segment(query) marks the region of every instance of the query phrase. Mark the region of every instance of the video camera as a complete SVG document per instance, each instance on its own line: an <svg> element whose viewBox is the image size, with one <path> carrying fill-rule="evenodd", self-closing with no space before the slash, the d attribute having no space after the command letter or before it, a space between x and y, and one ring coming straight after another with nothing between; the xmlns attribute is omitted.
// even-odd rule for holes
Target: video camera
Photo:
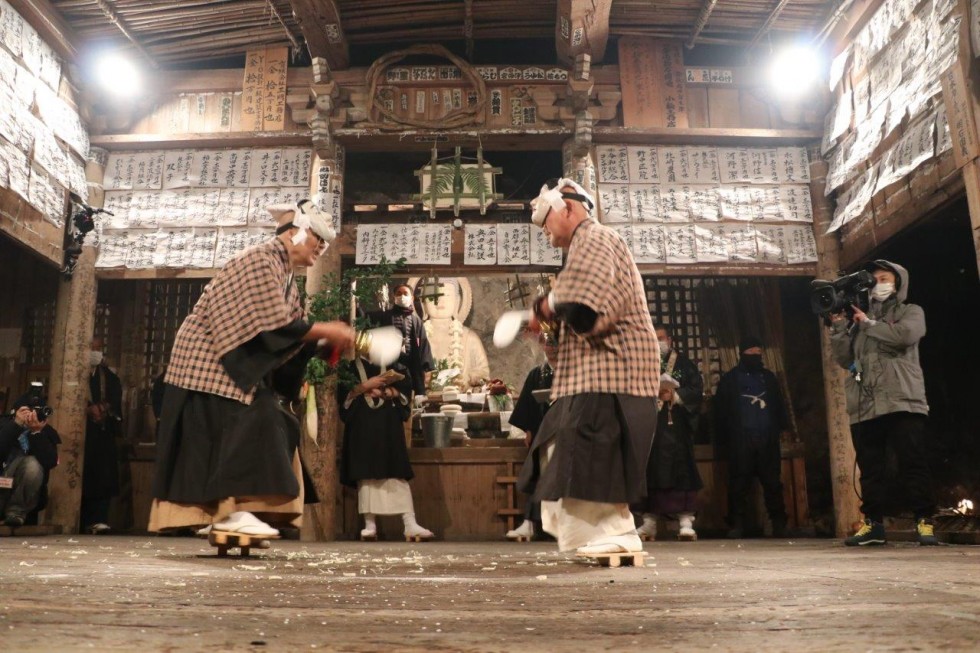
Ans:
<svg viewBox="0 0 980 653"><path fill-rule="evenodd" d="M82 252L82 248L86 235L95 229L94 215L102 213L112 216L112 213L100 208L97 209L89 206L73 195L73 202L79 206L72 219L73 230L70 239L64 250L64 262L62 274L66 280L70 280L73 275L78 259Z"/></svg>
<svg viewBox="0 0 980 653"><path fill-rule="evenodd" d="M857 306L860 310L865 311L869 310L870 304L870 290L876 285L876 280L871 272L863 270L844 276L832 281L818 279L810 282L810 302L813 313L824 318L825 322L829 323L830 315L844 312L849 320L853 320L854 312L853 306Z"/></svg>
<svg viewBox="0 0 980 653"><path fill-rule="evenodd" d="M42 382L32 382L31 387L27 394L27 402L26 407L32 409L36 416L36 419L40 422L46 421L54 412L53 408L47 405L47 399L44 392L44 386Z"/></svg>

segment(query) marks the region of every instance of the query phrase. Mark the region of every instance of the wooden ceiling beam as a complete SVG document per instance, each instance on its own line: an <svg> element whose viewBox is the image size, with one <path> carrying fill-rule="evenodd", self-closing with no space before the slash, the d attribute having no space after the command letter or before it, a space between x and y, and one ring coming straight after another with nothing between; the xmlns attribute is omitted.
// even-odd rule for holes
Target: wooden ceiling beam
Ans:
<svg viewBox="0 0 980 653"><path fill-rule="evenodd" d="M685 46L689 49L693 48L699 36L705 27L714 8L719 0L703 0L699 13L693 26L688 40Z"/></svg>
<svg viewBox="0 0 980 653"><path fill-rule="evenodd" d="M118 29L144 57L154 70L160 67L158 63L136 36L132 33L127 23L117 12L109 0L96 0L98 6L109 21L118 28Z"/></svg>
<svg viewBox="0 0 980 653"><path fill-rule="evenodd" d="M555 31L556 47L559 61L568 65L573 64L578 54L590 54L593 65L601 62L604 56L609 34L609 19L612 0L558 0Z"/></svg>
<svg viewBox="0 0 980 653"><path fill-rule="evenodd" d="M295 18L299 25L312 58L325 57L331 70L343 70L349 66L349 47L341 22L340 12L336 0L288 0Z"/></svg>

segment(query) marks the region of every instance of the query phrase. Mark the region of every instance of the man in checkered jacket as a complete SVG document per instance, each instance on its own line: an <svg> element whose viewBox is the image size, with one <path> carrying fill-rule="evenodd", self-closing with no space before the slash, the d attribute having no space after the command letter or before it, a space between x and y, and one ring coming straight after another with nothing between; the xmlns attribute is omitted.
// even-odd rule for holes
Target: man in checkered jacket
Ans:
<svg viewBox="0 0 980 653"><path fill-rule="evenodd" d="M656 424L660 358L658 342L648 311L642 281L629 249L618 233L590 218L593 200L580 185L566 178L546 184L536 201L532 221L546 231L552 244L567 250L567 259L549 294L536 300L531 330L541 322L558 322L560 329L558 358L552 390L553 404L541 426L519 480L521 489L542 501L542 527L557 538L560 550L591 554L613 553L643 550L628 505L646 497L646 467Z"/></svg>
<svg viewBox="0 0 980 653"><path fill-rule="evenodd" d="M280 398L296 398L307 361L320 341L345 351L353 344L354 330L340 322L308 322L294 279L294 269L313 265L335 235L328 215L320 212L308 199L297 204L268 207L279 224L275 237L236 256L212 279L177 334L166 375L158 436L158 456L149 529L155 531L206 526L215 530L260 537L275 537L279 531L272 525L299 525L303 510L304 492L298 455L299 423L280 405Z"/></svg>

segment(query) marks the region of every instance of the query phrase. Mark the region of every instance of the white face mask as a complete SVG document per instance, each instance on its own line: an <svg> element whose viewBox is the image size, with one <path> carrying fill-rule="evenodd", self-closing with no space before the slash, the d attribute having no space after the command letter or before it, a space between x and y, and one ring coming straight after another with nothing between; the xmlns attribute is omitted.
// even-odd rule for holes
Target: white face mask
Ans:
<svg viewBox="0 0 980 653"><path fill-rule="evenodd" d="M877 283L872 290L871 293L872 298L880 302L882 302L889 298L895 291L895 284L891 283Z"/></svg>
<svg viewBox="0 0 980 653"><path fill-rule="evenodd" d="M670 346L667 340L659 340L659 345L661 353L662 353L666 352L670 350Z"/></svg>
<svg viewBox="0 0 980 653"><path fill-rule="evenodd" d="M404 308L408 308L412 306L412 297L408 295L399 295L395 297L395 304L400 307Z"/></svg>
<svg viewBox="0 0 980 653"><path fill-rule="evenodd" d="M90 366L94 367L100 365L103 360L103 353L100 351L90 351Z"/></svg>

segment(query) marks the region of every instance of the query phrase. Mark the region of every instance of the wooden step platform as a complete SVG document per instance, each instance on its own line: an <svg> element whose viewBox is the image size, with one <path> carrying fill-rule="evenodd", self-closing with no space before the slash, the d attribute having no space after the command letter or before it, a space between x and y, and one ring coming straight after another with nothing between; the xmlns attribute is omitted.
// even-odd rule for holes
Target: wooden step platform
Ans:
<svg viewBox="0 0 980 653"><path fill-rule="evenodd" d="M251 548L261 548L265 549L270 548L272 539L279 539L278 536L269 537L267 536L256 536L212 530L208 536L208 543L218 548L218 557L224 557L228 555L228 550L232 548L239 548L241 557L249 557Z"/></svg>
<svg viewBox="0 0 980 653"><path fill-rule="evenodd" d="M639 552L598 554L575 553L577 558L596 560L601 566L615 568L628 566L643 567L646 554L641 551Z"/></svg>
<svg viewBox="0 0 980 653"><path fill-rule="evenodd" d="M413 536L405 536L405 542L425 542L432 541L435 537L425 537L418 535Z"/></svg>

